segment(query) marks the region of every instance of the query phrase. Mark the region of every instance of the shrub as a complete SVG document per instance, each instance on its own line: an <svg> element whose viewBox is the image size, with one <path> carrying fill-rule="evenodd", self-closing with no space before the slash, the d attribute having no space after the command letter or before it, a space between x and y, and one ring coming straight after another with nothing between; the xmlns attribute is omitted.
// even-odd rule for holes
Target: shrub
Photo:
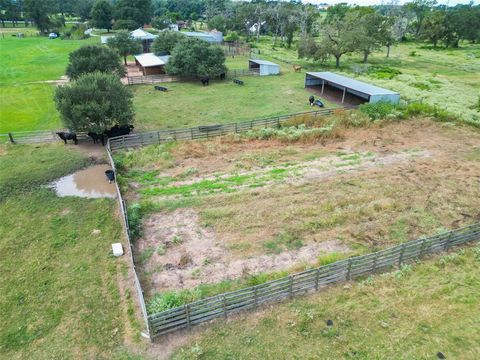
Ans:
<svg viewBox="0 0 480 360"><path fill-rule="evenodd" d="M386 118L392 114L396 111L396 105L386 102L380 102L376 103L367 103L360 105L359 110L366 115L372 120L378 120Z"/></svg>
<svg viewBox="0 0 480 360"><path fill-rule="evenodd" d="M370 66L368 69L368 73L371 75L380 79L392 79L396 76L402 74L400 70L396 69L386 66L380 66L374 65L376 66Z"/></svg>

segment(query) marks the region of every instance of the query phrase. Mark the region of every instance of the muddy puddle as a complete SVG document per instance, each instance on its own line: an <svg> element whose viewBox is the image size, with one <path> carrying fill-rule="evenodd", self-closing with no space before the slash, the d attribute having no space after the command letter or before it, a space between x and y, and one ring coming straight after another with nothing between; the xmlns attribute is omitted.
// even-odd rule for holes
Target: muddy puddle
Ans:
<svg viewBox="0 0 480 360"><path fill-rule="evenodd" d="M115 184L109 184L104 171L112 169L108 164L92 166L61 178L49 185L56 193L59 197L71 196L75 196L87 198L115 198L116 196Z"/></svg>

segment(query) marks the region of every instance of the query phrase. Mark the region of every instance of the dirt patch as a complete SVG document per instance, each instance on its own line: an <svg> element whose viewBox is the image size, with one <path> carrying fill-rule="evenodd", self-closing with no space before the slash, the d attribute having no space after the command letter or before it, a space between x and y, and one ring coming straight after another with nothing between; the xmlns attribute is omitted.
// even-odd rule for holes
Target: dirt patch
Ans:
<svg viewBox="0 0 480 360"><path fill-rule="evenodd" d="M200 226L198 214L192 209L179 209L171 213L159 213L151 215L144 223L145 235L136 242L136 259L144 259L142 266L145 272L149 274L149 283L146 289L157 289L168 290L194 287L203 283L215 283L227 279L234 279L263 272L270 272L290 268L300 263L311 265L316 263L319 255L332 252L348 252L348 247L335 240L319 242L304 246L297 250L286 251L279 254L265 255L247 258L239 258L222 243L211 228ZM145 254L149 254L147 259Z"/></svg>

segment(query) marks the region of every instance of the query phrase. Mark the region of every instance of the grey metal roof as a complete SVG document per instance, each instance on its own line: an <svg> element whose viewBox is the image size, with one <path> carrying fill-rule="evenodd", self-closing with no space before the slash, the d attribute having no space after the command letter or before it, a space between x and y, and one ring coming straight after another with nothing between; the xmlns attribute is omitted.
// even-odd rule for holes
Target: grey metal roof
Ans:
<svg viewBox="0 0 480 360"><path fill-rule="evenodd" d="M307 72L306 74L341 86L349 89L354 90L367 95L376 95L395 94L399 94L399 93L357 80L331 72Z"/></svg>
<svg viewBox="0 0 480 360"><path fill-rule="evenodd" d="M165 65L168 61L170 57L169 55L165 56L157 56L153 53L145 53L143 54L135 55L135 59L139 62L142 67L152 67Z"/></svg>
<svg viewBox="0 0 480 360"><path fill-rule="evenodd" d="M261 65L265 65L276 66L280 66L277 64L269 61L257 59L251 59L248 61Z"/></svg>

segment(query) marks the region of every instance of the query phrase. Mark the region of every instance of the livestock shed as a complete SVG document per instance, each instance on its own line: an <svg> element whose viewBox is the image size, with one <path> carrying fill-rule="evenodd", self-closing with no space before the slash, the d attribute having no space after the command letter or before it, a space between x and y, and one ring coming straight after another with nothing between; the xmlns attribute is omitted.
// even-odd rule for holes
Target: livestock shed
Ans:
<svg viewBox="0 0 480 360"><path fill-rule="evenodd" d="M400 94L396 92L373 85L331 72L307 72L305 79L305 87L315 90L321 95L332 101L344 103L355 106L366 102L370 103L387 102L394 104L398 103L400 99Z"/></svg>
<svg viewBox="0 0 480 360"><path fill-rule="evenodd" d="M223 36L222 32L215 30L213 30L209 32L180 32L183 34L189 37L193 37L206 41L210 43L214 43L219 44L223 42Z"/></svg>
<svg viewBox="0 0 480 360"><path fill-rule="evenodd" d="M279 65L269 61L256 59L250 59L249 62L249 70L258 71L258 72L260 76L271 75L278 75L280 72L280 67Z"/></svg>
<svg viewBox="0 0 480 360"><path fill-rule="evenodd" d="M145 53L143 54L135 55L135 61L137 65L142 72L144 76L151 75L156 75L166 73L164 68L170 57L171 56L157 56L152 53Z"/></svg>

